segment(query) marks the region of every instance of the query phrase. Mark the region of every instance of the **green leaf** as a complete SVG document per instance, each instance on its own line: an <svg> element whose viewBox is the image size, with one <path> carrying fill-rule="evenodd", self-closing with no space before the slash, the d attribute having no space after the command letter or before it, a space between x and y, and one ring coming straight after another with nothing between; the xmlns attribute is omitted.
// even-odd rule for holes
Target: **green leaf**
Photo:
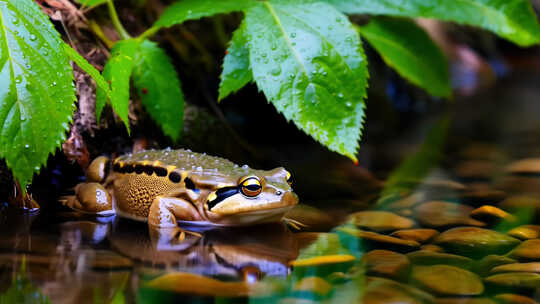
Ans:
<svg viewBox="0 0 540 304"><path fill-rule="evenodd" d="M92 65L83 57L69 45L64 43L63 46L67 56L89 75L90 75L100 89L105 90L106 96L110 98L111 94L110 86L97 69Z"/></svg>
<svg viewBox="0 0 540 304"><path fill-rule="evenodd" d="M531 46L540 42L540 29L537 18L529 0L456 0L452 1L444 0L409 0L405 1L383 0L376 1L368 0L324 0L332 4L345 13L356 14L390 15L395 16L433 18L481 27L489 30L521 46Z"/></svg>
<svg viewBox="0 0 540 304"><path fill-rule="evenodd" d="M135 58L135 66L133 72L133 81L138 93L141 98L143 104L151 116L162 129L164 133L172 139L177 140L181 133L183 122L184 98L181 88L181 84L175 69L166 53L153 42L146 40L141 43Z"/></svg>
<svg viewBox="0 0 540 304"><path fill-rule="evenodd" d="M180 24L187 20L194 20L210 16L217 14L234 12L235 11L241 11L250 7L256 2L252 0L222 0L218 1L212 0L181 0L170 6L166 9L153 26L154 28L165 27L169 27L176 24Z"/></svg>
<svg viewBox="0 0 540 304"><path fill-rule="evenodd" d="M262 1L246 11L246 16L250 61L256 83L266 96L287 119L292 121L301 129L332 150L356 160L355 156L364 116L364 98L366 94L367 76L367 69L359 36L346 17L326 3L316 2L300 2L292 4L288 1Z"/></svg>
<svg viewBox="0 0 540 304"><path fill-rule="evenodd" d="M121 40L116 43L111 51L111 56L104 67L103 74L104 78L111 84L111 95L110 102L114 111L121 119L124 123L129 133L130 130L129 125L129 103L130 79L134 65L134 58L140 43L138 40L132 39L128 40ZM106 92L102 89L98 87L96 95L96 118L99 121L103 108L106 104L107 98Z"/></svg>
<svg viewBox="0 0 540 304"><path fill-rule="evenodd" d="M5 158L7 164L12 170L15 177L24 189L31 180L33 175L63 141L74 111L75 91L73 84L73 73L67 57L62 46L63 42L48 18L32 0L20 0L12 1L0 0L0 157Z"/></svg>
<svg viewBox="0 0 540 304"><path fill-rule="evenodd" d="M357 28L362 36L374 47L388 65L394 68L404 77L413 83L425 89L432 95L442 97L449 97L451 93L450 79L447 60L437 45L431 39L425 31L413 22L407 19L380 17L373 17L368 24Z"/></svg>
<svg viewBox="0 0 540 304"><path fill-rule="evenodd" d="M103 4L107 2L107 0L76 0L74 1L80 4L84 7L94 7Z"/></svg>
<svg viewBox="0 0 540 304"><path fill-rule="evenodd" d="M221 80L219 88L219 94L218 101L223 99L232 93L237 91L243 87L253 79L253 77L249 61L249 50L247 47L246 22L244 21L234 33L223 62L223 69L221 75Z"/></svg>

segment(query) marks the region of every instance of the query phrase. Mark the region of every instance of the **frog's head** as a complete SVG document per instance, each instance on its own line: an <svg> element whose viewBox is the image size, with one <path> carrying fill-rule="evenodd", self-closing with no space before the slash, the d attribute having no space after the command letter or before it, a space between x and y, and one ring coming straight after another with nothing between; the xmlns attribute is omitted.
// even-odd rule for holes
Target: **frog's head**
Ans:
<svg viewBox="0 0 540 304"><path fill-rule="evenodd" d="M279 221L286 212L298 203L298 197L292 190L291 185L291 174L282 167L267 171L258 171L254 174L250 174L242 176L232 185L222 186L209 193L204 208L209 220L216 224L227 225L243 225Z"/></svg>

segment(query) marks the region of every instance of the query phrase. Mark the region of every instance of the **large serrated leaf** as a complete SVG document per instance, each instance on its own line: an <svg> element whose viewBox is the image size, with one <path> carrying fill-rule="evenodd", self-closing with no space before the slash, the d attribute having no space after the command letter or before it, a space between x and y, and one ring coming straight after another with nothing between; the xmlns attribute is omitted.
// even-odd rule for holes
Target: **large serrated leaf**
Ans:
<svg viewBox="0 0 540 304"><path fill-rule="evenodd" d="M390 15L395 16L433 18L481 27L489 30L521 46L529 46L540 43L540 27L536 16L529 0L409 0L405 1L383 0L374 1L370 0L324 0L332 4L345 13L358 14Z"/></svg>
<svg viewBox="0 0 540 304"><path fill-rule="evenodd" d="M248 8L256 2L252 0L222 0L218 1L212 0L181 0L170 6L166 9L153 26L155 28L171 26L175 24L180 24L187 20L194 20L222 13L227 13L237 11L241 11Z"/></svg>
<svg viewBox="0 0 540 304"><path fill-rule="evenodd" d="M249 61L249 50L247 47L246 25L245 20L235 32L234 32L223 63L223 69L221 75L221 81L219 87L219 94L218 101L223 99L232 93L237 91L243 87L253 79Z"/></svg>
<svg viewBox="0 0 540 304"><path fill-rule="evenodd" d="M98 87L103 90L108 98L111 98L111 93L110 86L97 69L93 66L83 57L69 45L64 43L63 46L67 56L89 75L90 75L95 82Z"/></svg>
<svg viewBox="0 0 540 304"><path fill-rule="evenodd" d="M361 132L364 115L364 98L366 94L367 76L367 68L358 34L345 16L326 3L299 2L292 4L288 1L262 1L246 11L246 16L250 61L255 81L267 98L288 120L292 120L298 127L332 150L345 155L354 160Z"/></svg>
<svg viewBox="0 0 540 304"><path fill-rule="evenodd" d="M166 53L153 42L146 40L141 43L135 57L135 66L133 72L133 80L143 104L151 116L162 129L164 133L172 139L177 140L181 133L183 123L184 97L181 88L181 84L175 69Z"/></svg>
<svg viewBox="0 0 540 304"><path fill-rule="evenodd" d="M140 43L140 41L133 39L128 40L123 40L116 43L111 51L111 56L104 67L103 76L111 85L111 91L110 102L114 111L124 123L129 133L129 105L130 79L134 65L134 58ZM98 87L96 95L96 118L99 121L103 108L106 104L107 98L106 92Z"/></svg>
<svg viewBox="0 0 540 304"><path fill-rule="evenodd" d="M46 161L49 154L54 152L65 138L65 132L68 130L74 108L75 94L72 70L62 46L62 40L47 17L32 0L0 0L0 153L23 188L31 181L33 173L39 170Z"/></svg>
<svg viewBox="0 0 540 304"><path fill-rule="evenodd" d="M373 17L368 24L357 28L362 36L376 49L386 63L398 71L398 73L415 84L423 88L434 96L447 97L451 95L450 79L447 60L437 45L431 39L425 31L413 22L407 19L392 18L386 17Z"/></svg>

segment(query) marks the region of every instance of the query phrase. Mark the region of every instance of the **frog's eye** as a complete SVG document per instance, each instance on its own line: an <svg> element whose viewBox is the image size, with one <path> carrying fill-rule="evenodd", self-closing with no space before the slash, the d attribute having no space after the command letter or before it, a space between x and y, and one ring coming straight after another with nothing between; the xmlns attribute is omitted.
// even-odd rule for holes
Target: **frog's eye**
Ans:
<svg viewBox="0 0 540 304"><path fill-rule="evenodd" d="M292 177L290 172L286 171L286 180L289 185L292 185Z"/></svg>
<svg viewBox="0 0 540 304"><path fill-rule="evenodd" d="M256 177L253 176L251 177L246 178L240 182L240 190L242 194L248 197L254 197L258 195L262 192L262 188L260 180Z"/></svg>

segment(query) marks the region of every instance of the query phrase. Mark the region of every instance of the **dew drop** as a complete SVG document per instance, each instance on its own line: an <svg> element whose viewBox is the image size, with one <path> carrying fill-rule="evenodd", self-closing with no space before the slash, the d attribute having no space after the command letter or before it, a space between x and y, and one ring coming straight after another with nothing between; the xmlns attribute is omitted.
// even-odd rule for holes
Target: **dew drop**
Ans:
<svg viewBox="0 0 540 304"><path fill-rule="evenodd" d="M288 76L290 80L291 78L291 80L295 78L295 74L294 73L290 73Z"/></svg>
<svg viewBox="0 0 540 304"><path fill-rule="evenodd" d="M348 102L347 100L346 105L348 108L352 107L352 103L349 101Z"/></svg>
<svg viewBox="0 0 540 304"><path fill-rule="evenodd" d="M15 79L15 81L18 85L19 84L22 82L22 77L21 76L17 76Z"/></svg>
<svg viewBox="0 0 540 304"><path fill-rule="evenodd" d="M278 66L277 66L271 70L271 74L274 76L279 76L281 73L281 68Z"/></svg>
<svg viewBox="0 0 540 304"><path fill-rule="evenodd" d="M51 87L54 86L56 86L57 85L56 81L53 81L53 84L52 82Z"/></svg>
<svg viewBox="0 0 540 304"><path fill-rule="evenodd" d="M293 31L290 35L291 38L295 38L296 37L296 33L294 32Z"/></svg>
<svg viewBox="0 0 540 304"><path fill-rule="evenodd" d="M30 35L29 39L32 41L34 41L38 38L36 36L32 34L33 35Z"/></svg>
<svg viewBox="0 0 540 304"><path fill-rule="evenodd" d="M29 144L25 144L24 147L25 149L29 149L30 148Z"/></svg>
<svg viewBox="0 0 540 304"><path fill-rule="evenodd" d="M13 18L12 21L13 24L16 25L18 24L19 20L17 18Z"/></svg>
<svg viewBox="0 0 540 304"><path fill-rule="evenodd" d="M35 171L39 171L40 170L40 166L35 166L34 169Z"/></svg>
<svg viewBox="0 0 540 304"><path fill-rule="evenodd" d="M340 98L343 98L344 97L343 93L339 92L341 93L339 93L336 95Z"/></svg>
<svg viewBox="0 0 540 304"><path fill-rule="evenodd" d="M249 168L248 165L244 164L244 166L243 164L241 168L244 169L248 169Z"/></svg>
<svg viewBox="0 0 540 304"><path fill-rule="evenodd" d="M266 53L262 53L261 56L261 57L266 58L267 56L267 54Z"/></svg>
<svg viewBox="0 0 540 304"><path fill-rule="evenodd" d="M191 15L192 14L192 10L188 10L187 13L189 15Z"/></svg>
<svg viewBox="0 0 540 304"><path fill-rule="evenodd" d="M271 50L276 50L277 48L277 46L274 42L271 46Z"/></svg>
<svg viewBox="0 0 540 304"><path fill-rule="evenodd" d="M316 104L318 101L318 97L317 97L315 85L312 83L310 83L306 88L304 95L305 100L314 104Z"/></svg>

